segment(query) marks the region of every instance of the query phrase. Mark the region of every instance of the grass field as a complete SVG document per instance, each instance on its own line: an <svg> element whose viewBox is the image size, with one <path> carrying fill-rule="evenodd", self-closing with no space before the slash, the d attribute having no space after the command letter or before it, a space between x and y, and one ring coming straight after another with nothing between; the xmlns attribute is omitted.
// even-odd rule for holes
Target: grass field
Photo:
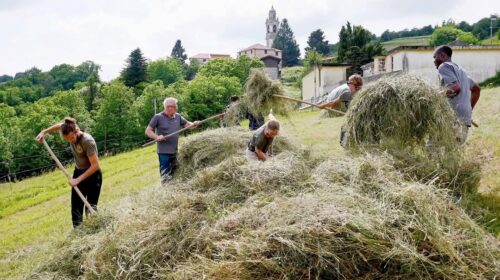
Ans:
<svg viewBox="0 0 500 280"><path fill-rule="evenodd" d="M382 44L386 51L389 51L397 47L402 46L429 46L430 36L416 36L414 37L399 38L390 41L384 42Z"/></svg>
<svg viewBox="0 0 500 280"><path fill-rule="evenodd" d="M47 250L51 250L56 242L63 239L71 231L70 202L69 197L70 191L62 174L58 170L16 183L0 185L0 279L22 278L24 274L37 265L46 255ZM474 119L481 127L472 129L468 143L480 154L485 156L483 177L480 188L481 194L477 200L496 209L494 205L500 201L500 121L500 101L497 97L500 92L500 88L484 90L474 113ZM100 201L101 208L111 208L122 198L132 195L138 191L158 183L158 165L154 147L148 147L101 159L104 180ZM342 156L344 152L338 144L340 127L344 118L321 118L319 111L307 111L294 114L288 119L283 119L282 134L295 139L310 149L314 157L323 158L330 156ZM494 219L491 223L498 224Z"/></svg>

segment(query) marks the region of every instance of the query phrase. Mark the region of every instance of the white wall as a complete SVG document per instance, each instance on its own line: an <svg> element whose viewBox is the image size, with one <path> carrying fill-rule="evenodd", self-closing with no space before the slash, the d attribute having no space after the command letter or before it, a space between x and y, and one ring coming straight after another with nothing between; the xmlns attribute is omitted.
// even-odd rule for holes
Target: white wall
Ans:
<svg viewBox="0 0 500 280"><path fill-rule="evenodd" d="M346 71L347 67L343 66L322 66L321 69L321 76L318 70L312 71L308 74L302 79L302 97L305 101L314 98L316 87L316 97L319 97L327 93L341 82L347 79L346 75ZM315 87L314 80L316 74L316 85Z"/></svg>
<svg viewBox="0 0 500 280"><path fill-rule="evenodd" d="M479 83L490 77L494 76L500 69L500 48L496 49L453 49L453 53L452 60L466 70L466 71L472 79ZM408 65L408 72L426 79L431 83L435 85L439 85L439 80L437 71L434 65L433 50L403 50L392 55L394 68L391 71L403 70L403 61L405 56L407 57Z"/></svg>

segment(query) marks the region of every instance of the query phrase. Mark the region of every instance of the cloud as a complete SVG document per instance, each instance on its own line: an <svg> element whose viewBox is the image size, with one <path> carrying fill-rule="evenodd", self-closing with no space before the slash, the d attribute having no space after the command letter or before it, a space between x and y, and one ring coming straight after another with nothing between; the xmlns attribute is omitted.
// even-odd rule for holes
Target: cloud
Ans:
<svg viewBox="0 0 500 280"><path fill-rule="evenodd" d="M102 65L102 76L106 81L118 75L128 54L138 46L148 58L153 59L168 56L176 40L180 38L189 56L202 52L226 53L235 56L238 50L254 43L265 43L265 21L270 6L274 5L280 19L287 18L303 53L310 31L321 28L330 42L337 42L340 27L348 21L357 25L362 25L378 35L386 29L397 30L431 24L435 25L448 18L473 22L500 9L500 3L483 0L423 1L383 0L375 1L361 0L356 2L319 0L274 0L237 1L217 0L207 1L183 0L126 0L120 1L76 0L72 1L58 0L0 0L0 24L2 28L0 39L0 74L14 74L34 66L47 70L59 63L78 64L88 59Z"/></svg>

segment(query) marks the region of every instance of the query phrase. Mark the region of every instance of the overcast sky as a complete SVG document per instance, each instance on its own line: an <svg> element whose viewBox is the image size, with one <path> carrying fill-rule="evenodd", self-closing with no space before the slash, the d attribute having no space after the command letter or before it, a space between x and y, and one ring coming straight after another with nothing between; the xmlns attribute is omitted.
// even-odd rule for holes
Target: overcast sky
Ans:
<svg viewBox="0 0 500 280"><path fill-rule="evenodd" d="M133 49L139 47L148 59L157 59L169 55L176 40L181 39L189 57L197 53L226 53L235 56L238 50L255 43L265 44L265 22L270 8L273 4L280 19L287 18L303 54L307 39L311 31L321 28L330 42L337 42L341 26L348 21L356 25L361 25L379 36L386 29L394 30L440 24L443 20L452 18L457 22L464 20L471 23L491 14L500 12L500 1L490 0L419 0L340 1L326 0L255 0L251 1L207 0L84 0L0 0L0 74L12 75L35 66L46 71L56 64L67 63L76 65L86 60L91 60L103 66L101 76L106 81L118 76L126 58Z"/></svg>

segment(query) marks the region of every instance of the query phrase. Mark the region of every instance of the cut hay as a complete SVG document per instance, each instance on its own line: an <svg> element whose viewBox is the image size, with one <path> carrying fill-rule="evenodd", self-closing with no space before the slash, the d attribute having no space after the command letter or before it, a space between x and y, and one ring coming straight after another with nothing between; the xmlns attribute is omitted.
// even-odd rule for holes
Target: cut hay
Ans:
<svg viewBox="0 0 500 280"><path fill-rule="evenodd" d="M440 92L421 79L410 75L403 75L391 78L383 79L367 86L355 96L347 113L345 123L347 146L355 148L360 146L381 145L414 145L425 146L430 143L435 146L444 147L456 147L456 141L454 129L457 119L447 100Z"/></svg>
<svg viewBox="0 0 500 280"><path fill-rule="evenodd" d="M188 174L206 167L212 166L234 156L243 155L252 134L253 133L240 127L230 127L210 130L195 134L187 137L180 147L178 156L180 164L180 174ZM292 143L287 137L277 136L273 143L273 153L278 154L284 151L297 151L300 149ZM307 151L300 151L301 155Z"/></svg>
<svg viewBox="0 0 500 280"><path fill-rule="evenodd" d="M70 237L59 250L46 259L49 264L36 271L32 278L48 276L56 278L117 279L404 279L491 279L500 273L500 245L497 239L483 230L454 202L445 189L436 189L433 185L407 181L392 165L390 158L366 156L353 159L328 159L316 167L309 166L307 160L289 152L283 153L264 163L250 162L245 158L234 156L199 172L191 180L175 181L165 189L154 188L145 191L133 201L125 201L117 208L112 225L105 231L76 238ZM47 267L58 268L50 271Z"/></svg>
<svg viewBox="0 0 500 280"><path fill-rule="evenodd" d="M367 86L355 96L347 113L343 128L346 132L344 142L347 149L354 152L366 150L388 152L398 160L395 164L401 169L405 169L410 176L423 181L429 180L437 176L441 183L455 189L474 188L469 186L470 182L459 180L475 181L480 171L478 166L474 166L464 161L463 150L457 140L455 130L459 122L447 100L438 90L419 78L408 75L403 75L380 80ZM457 174L468 173L472 174L471 178L457 178Z"/></svg>
<svg viewBox="0 0 500 280"><path fill-rule="evenodd" d="M222 120L222 126L225 127L230 127L239 126L242 115L241 105L239 104L230 104L226 110L225 110L223 119Z"/></svg>
<svg viewBox="0 0 500 280"><path fill-rule="evenodd" d="M261 114L265 117L270 111L272 109L274 114L283 115L288 115L292 108L291 103L287 100L280 99L272 96L279 95L285 95L281 83L277 81L270 79L262 69L252 69L245 86L245 103L249 110L255 117Z"/></svg>

